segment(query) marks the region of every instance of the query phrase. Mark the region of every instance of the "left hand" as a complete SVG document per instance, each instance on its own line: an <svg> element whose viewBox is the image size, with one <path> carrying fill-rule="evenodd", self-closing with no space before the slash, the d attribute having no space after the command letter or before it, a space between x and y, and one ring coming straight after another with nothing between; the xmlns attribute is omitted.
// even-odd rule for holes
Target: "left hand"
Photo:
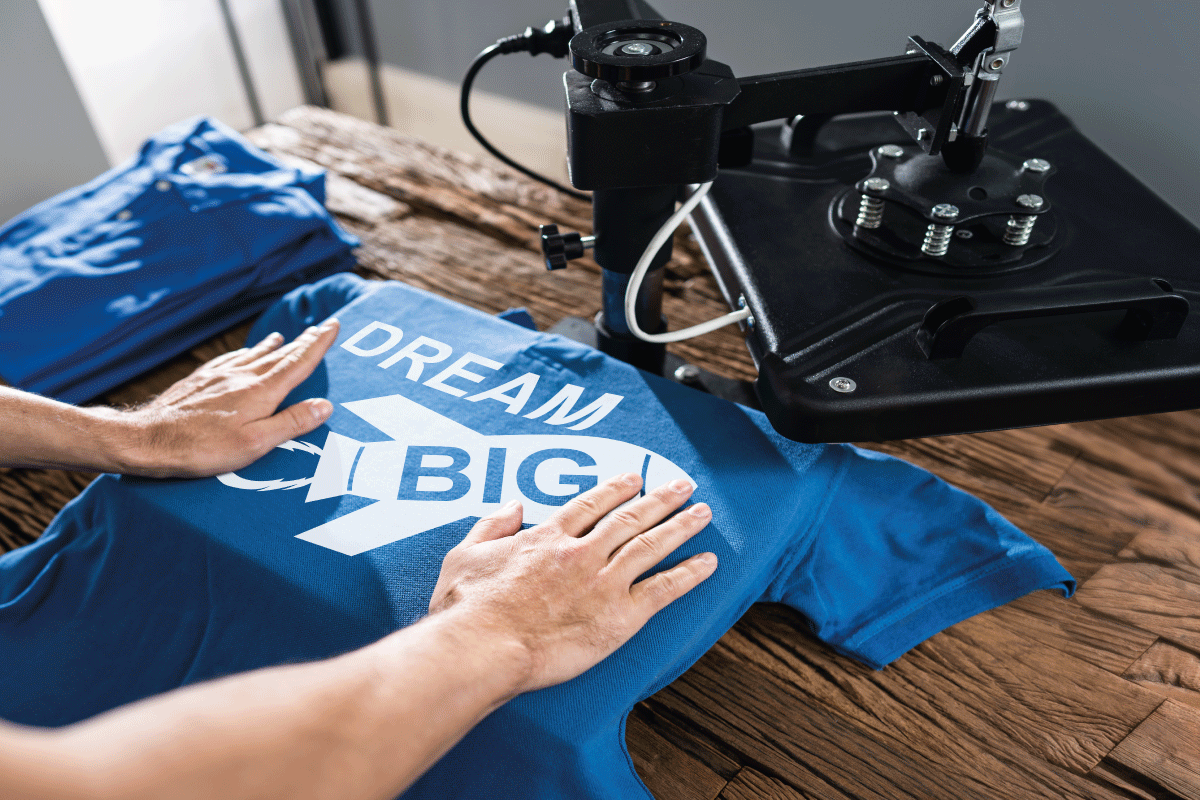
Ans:
<svg viewBox="0 0 1200 800"><path fill-rule="evenodd" d="M232 471L250 464L282 442L314 430L330 416L333 406L326 398L309 399L276 412L284 397L313 372L337 337L338 323L333 317L320 326L310 328L284 347L282 336L274 332L255 346L227 353L213 359L145 405L118 415L125 434L117 448L124 472L151 477L204 477Z"/></svg>

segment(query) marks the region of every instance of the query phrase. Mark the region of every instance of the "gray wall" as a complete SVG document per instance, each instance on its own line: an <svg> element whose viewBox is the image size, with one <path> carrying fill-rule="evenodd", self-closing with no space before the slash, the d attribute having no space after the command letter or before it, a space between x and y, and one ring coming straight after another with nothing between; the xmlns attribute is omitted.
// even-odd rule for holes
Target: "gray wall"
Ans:
<svg viewBox="0 0 1200 800"><path fill-rule="evenodd" d="M1200 13L1195 0L1145 0L1135 3L1066 2L1062 0L1025 0L1026 36L1001 85L1001 98L1029 96L1051 100L1072 117L1080 129L1189 218L1200 226L1200 84L1194 46L1200 39ZM949 46L970 23L979 0L701 0L651 0L665 17L694 25L707 33L710 55L731 65L736 74L744 75L898 54L911 33ZM381 53L385 61L454 81L460 80L474 54L498 38L560 15L566 3L557 0L371 0ZM518 54L492 62L478 81L480 88L555 108L561 107L560 77L564 62Z"/></svg>
<svg viewBox="0 0 1200 800"><path fill-rule="evenodd" d="M96 176L109 166L36 0L0 0L0 225L24 209L63 190Z"/></svg>

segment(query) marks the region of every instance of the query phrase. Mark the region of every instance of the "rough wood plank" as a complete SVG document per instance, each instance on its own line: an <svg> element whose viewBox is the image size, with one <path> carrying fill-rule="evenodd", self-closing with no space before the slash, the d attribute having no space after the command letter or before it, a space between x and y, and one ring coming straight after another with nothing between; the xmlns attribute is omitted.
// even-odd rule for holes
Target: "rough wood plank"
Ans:
<svg viewBox="0 0 1200 800"><path fill-rule="evenodd" d="M726 781L733 779L743 766L727 753L724 743L707 737L693 726L689 720L655 703L652 698L637 705L630 716L636 717L660 737L670 742ZM639 736L628 735L627 743L632 755L635 751L654 747L653 743L643 744Z"/></svg>
<svg viewBox="0 0 1200 800"><path fill-rule="evenodd" d="M657 800L714 800L726 785L727 780L657 733L641 714L632 713L627 720L626 737L629 743L637 742L638 747L628 747L637 772Z"/></svg>
<svg viewBox="0 0 1200 800"><path fill-rule="evenodd" d="M1077 459L1078 450L1028 430L1007 431L867 444L862 446L901 457L925 468L965 490L976 493L990 489L1008 494L1014 493L1041 502Z"/></svg>
<svg viewBox="0 0 1200 800"><path fill-rule="evenodd" d="M1200 521L1189 526L1147 530L1140 534L1119 555L1119 560L1102 568L1084 584L1078 595L1079 601L1089 608L1140 627L1193 650L1200 649Z"/></svg>
<svg viewBox="0 0 1200 800"><path fill-rule="evenodd" d="M954 725L943 729L915 707L900 717L890 712L911 692L921 693L919 687L892 687L893 694L866 689L872 700L847 717L817 699L812 685L783 680L757 663L732 658L727 648L714 648L677 681L655 696L655 701L693 719L695 726L726 743L736 758L778 778L795 789L821 797L830 796L829 787L851 797L934 799L972 797L1069 798L1115 798L1121 795L1090 780L1030 755L1011 740L981 742ZM847 691L864 686L862 674L870 671L840 664L816 677L820 682L847 684ZM974 686L967 680L949 700L970 694ZM921 728L934 729L934 735L922 735Z"/></svg>
<svg viewBox="0 0 1200 800"><path fill-rule="evenodd" d="M993 619L1007 630L1018 631L1027 639L1060 651L1114 674L1129 677L1126 670L1150 649L1157 637L1153 634L1123 623L1099 616L1074 600L1066 601L1049 592L1036 592L989 612Z"/></svg>
<svg viewBox="0 0 1200 800"><path fill-rule="evenodd" d="M1163 787L1188 800L1200 800L1200 711L1182 704L1168 700L1113 750L1106 761L1131 769L1154 780Z"/></svg>
<svg viewBox="0 0 1200 800"><path fill-rule="evenodd" d="M1166 697L1191 706L1200 710L1200 655L1159 640L1123 673L1125 678Z"/></svg>
<svg viewBox="0 0 1200 800"><path fill-rule="evenodd" d="M1088 771L1156 707L1162 699L1108 672L1039 643L1008 627L995 615L984 613L951 627L879 673L851 663L809 639L799 639L796 634L805 627L800 617L782 606L750 614L719 642L717 650L739 660L760 666L807 697L811 703L824 705L837 715L886 737L935 748L948 738L970 740L996 752L1025 752L1024 761L1039 759L1079 773Z"/></svg>
<svg viewBox="0 0 1200 800"><path fill-rule="evenodd" d="M845 796L833 789L829 794L817 795L801 792L784 782L764 774L750 767L746 767L740 771L733 781L728 784L720 795L720 800L817 800L840 800Z"/></svg>

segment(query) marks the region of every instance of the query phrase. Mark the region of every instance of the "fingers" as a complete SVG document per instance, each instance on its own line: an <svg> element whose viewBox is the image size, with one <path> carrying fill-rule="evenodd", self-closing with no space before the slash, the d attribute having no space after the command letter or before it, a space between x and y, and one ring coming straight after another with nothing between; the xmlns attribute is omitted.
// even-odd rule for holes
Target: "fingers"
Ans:
<svg viewBox="0 0 1200 800"><path fill-rule="evenodd" d="M310 327L289 344L267 353L249 363L249 367L262 376L265 381L275 383L285 394L309 376L337 338L338 322L336 318L331 318L318 327Z"/></svg>
<svg viewBox="0 0 1200 800"><path fill-rule="evenodd" d="M669 569L654 575L632 586L630 592L632 598L642 618L642 624L665 607L694 588L714 573L717 567L717 557L712 553L701 553Z"/></svg>
<svg viewBox="0 0 1200 800"><path fill-rule="evenodd" d="M694 488L690 481L678 479L651 491L645 496L614 511L601 520L589 535L589 539L597 540L597 546L604 549L606 557L610 556L629 540L659 523L678 508L692 493Z"/></svg>
<svg viewBox="0 0 1200 800"><path fill-rule="evenodd" d="M623 579L632 582L635 578L653 567L708 525L711 520L711 511L706 504L698 503L681 512L665 522L633 537L612 556L609 567Z"/></svg>
<svg viewBox="0 0 1200 800"><path fill-rule="evenodd" d="M491 514L480 519L463 540L463 545L468 545L502 538L512 535L521 530L523 519L523 511L520 501L513 500Z"/></svg>
<svg viewBox="0 0 1200 800"><path fill-rule="evenodd" d="M320 426L332 413L333 407L329 400L322 398L313 398L290 406L271 416L249 424L247 428L260 453L264 453L281 443L309 432Z"/></svg>
<svg viewBox="0 0 1200 800"><path fill-rule="evenodd" d="M636 495L641 485L641 477L634 473L628 473L614 477L574 498L539 527L544 530L551 530L568 536L577 537L589 531L606 515L618 506Z"/></svg>
<svg viewBox="0 0 1200 800"><path fill-rule="evenodd" d="M227 353L209 362L206 366L210 368L219 366L232 367L240 366L251 363L277 349L284 341L284 337L279 332L273 332L252 347L247 347Z"/></svg>

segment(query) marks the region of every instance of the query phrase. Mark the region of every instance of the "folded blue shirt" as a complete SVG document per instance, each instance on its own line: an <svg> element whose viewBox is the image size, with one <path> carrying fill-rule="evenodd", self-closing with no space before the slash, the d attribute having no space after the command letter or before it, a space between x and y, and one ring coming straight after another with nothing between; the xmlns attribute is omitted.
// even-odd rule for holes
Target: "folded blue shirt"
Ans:
<svg viewBox="0 0 1200 800"><path fill-rule="evenodd" d="M712 523L660 567L706 550L717 553L721 565L712 577L658 615L614 654L571 682L518 697L488 716L405 794L405 798L649 798L625 751L624 722L634 704L668 684L690 666L756 601L785 603L801 612L816 637L848 656L878 669L950 624L1039 588L1072 593L1075 583L1052 555L979 500L902 461L849 446L799 444L778 436L761 414L645 373L564 338L528 330L401 284L366 282L344 274L292 293L255 323L254 341L275 329L290 336L336 312L343 324L339 339L315 373L284 402L325 395L336 405L328 424L236 473L191 482L101 477L62 512L39 541L0 557L0 717L32 725L62 725L177 686L257 667L325 657L367 644L424 616L444 556L482 515L515 498L523 501L527 523L536 523L597 482L622 471L640 472L651 487L681 476L699 485L693 498L712 506Z"/></svg>
<svg viewBox="0 0 1200 800"><path fill-rule="evenodd" d="M324 174L286 167L216 120L201 118L175 124L148 140L135 158L88 183L36 205L0 228L0 377L19 387L75 403L88 400L258 312L293 288L355 265L349 251L358 241L339 229L324 207Z"/></svg>

